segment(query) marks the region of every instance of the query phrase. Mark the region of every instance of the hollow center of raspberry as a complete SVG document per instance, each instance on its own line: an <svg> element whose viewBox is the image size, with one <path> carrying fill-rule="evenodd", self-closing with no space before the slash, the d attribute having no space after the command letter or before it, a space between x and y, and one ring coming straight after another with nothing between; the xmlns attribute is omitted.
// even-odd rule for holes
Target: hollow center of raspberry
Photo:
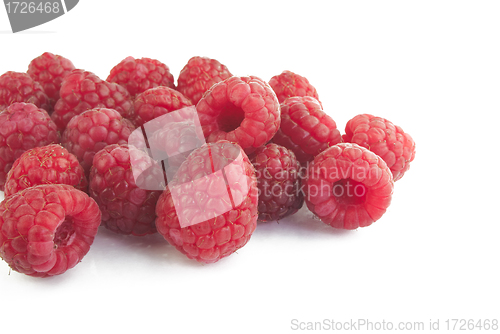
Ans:
<svg viewBox="0 0 500 334"><path fill-rule="evenodd" d="M338 203L348 205L357 205L361 204L365 202L367 190L366 186L359 182L355 181L351 179L343 179L334 183L332 190L333 194L336 198Z"/></svg>
<svg viewBox="0 0 500 334"><path fill-rule="evenodd" d="M54 238L54 244L56 248L63 247L70 245L73 241L76 235L76 231L75 231L72 219L68 218L56 229L56 230Z"/></svg>
<svg viewBox="0 0 500 334"><path fill-rule="evenodd" d="M231 104L229 104L224 107L222 111L219 115L217 122L218 124L219 130L226 132L230 132L238 128L245 117L244 111L242 109L235 106Z"/></svg>

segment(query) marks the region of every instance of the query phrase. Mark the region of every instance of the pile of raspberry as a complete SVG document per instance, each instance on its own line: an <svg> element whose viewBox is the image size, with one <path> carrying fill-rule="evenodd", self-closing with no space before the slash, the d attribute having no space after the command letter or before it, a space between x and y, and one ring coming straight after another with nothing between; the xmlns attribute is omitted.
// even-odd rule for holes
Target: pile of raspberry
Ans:
<svg viewBox="0 0 500 334"><path fill-rule="evenodd" d="M303 205L324 223L339 229L355 229L371 225L385 214L392 200L395 182L403 178L415 157L415 141L401 127L382 117L360 113L349 120L342 135L330 112L324 110L317 90L305 77L287 70L266 81L256 76L234 76L226 66L214 59L197 56L191 58L180 72L176 83L169 67L157 59L127 57L114 66L105 81L92 72L77 68L65 57L47 52L31 61L26 72L8 71L0 76L0 188L6 197L0 204L0 256L14 271L37 277L60 275L78 264L88 252L101 227L121 235L140 236L158 233L170 244L189 258L202 263L214 263L232 254L247 244L259 223L282 220L300 211Z"/></svg>

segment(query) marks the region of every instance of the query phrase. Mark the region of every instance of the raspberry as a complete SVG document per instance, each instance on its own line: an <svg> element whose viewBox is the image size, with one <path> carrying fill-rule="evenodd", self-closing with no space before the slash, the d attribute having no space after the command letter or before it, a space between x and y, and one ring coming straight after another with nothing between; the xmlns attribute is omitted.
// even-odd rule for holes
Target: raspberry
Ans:
<svg viewBox="0 0 500 334"><path fill-rule="evenodd" d="M30 276L45 277L62 274L77 265L88 252L98 231L101 215L96 202L83 192L68 185L54 185L44 184L25 189L6 198L0 204L0 255L9 265L12 269Z"/></svg>
<svg viewBox="0 0 500 334"><path fill-rule="evenodd" d="M169 67L157 60L148 58L135 59L131 56L127 57L114 67L112 69L106 81L119 84L126 88L132 97L133 97L151 88L159 86L164 86L174 88L174 78L170 71Z"/></svg>
<svg viewBox="0 0 500 334"><path fill-rule="evenodd" d="M84 111L82 114L77 115L71 119L62 135L62 144L68 151L76 156L88 177L95 153L99 151L109 144L126 144L130 134L135 128L129 120L124 118L115 109L99 108Z"/></svg>
<svg viewBox="0 0 500 334"><path fill-rule="evenodd" d="M346 133L343 137L343 141L357 144L370 150L384 159L391 171L395 181L401 179L405 173L410 167L410 162L414 160L416 151L415 143L411 136L403 131L400 127L385 119L368 114L362 114L356 116L347 122L345 129Z"/></svg>
<svg viewBox="0 0 500 334"><path fill-rule="evenodd" d="M58 128L62 132L73 116L78 115L87 110L97 108L107 108L114 109L119 112L122 116L127 117L133 102L131 96L125 88L115 83L110 83L101 79L91 72L75 69L63 80L60 91L60 98L55 105L52 117Z"/></svg>
<svg viewBox="0 0 500 334"><path fill-rule="evenodd" d="M249 154L265 144L274 136L280 125L280 106L275 94L268 84L255 76L245 77L239 77L233 76L212 86L199 101L196 107L204 134L208 142L215 142L219 140L226 140L237 143Z"/></svg>
<svg viewBox="0 0 500 334"><path fill-rule="evenodd" d="M341 142L341 136L333 119L323 111L319 101L312 97L292 97L285 100L281 105L281 126L272 140L272 142L283 146L293 151L299 161L303 164L313 160L316 155L330 146L334 145Z"/></svg>
<svg viewBox="0 0 500 334"><path fill-rule="evenodd" d="M89 180L89 195L97 202L102 213L102 225L116 233L140 236L156 232L155 221L155 206L162 191L151 191L139 188L136 184L132 168L128 145L113 144L107 146L95 154Z"/></svg>
<svg viewBox="0 0 500 334"><path fill-rule="evenodd" d="M59 91L63 80L75 67L71 61L61 56L46 52L40 56L32 60L29 65L27 72L33 79L41 84L50 101L51 111L59 98Z"/></svg>
<svg viewBox="0 0 500 334"><path fill-rule="evenodd" d="M202 133L197 133L197 130L191 121L180 121L178 122L171 122L164 125L159 129L155 131L149 140L150 148L153 156L157 160L163 160L166 174L168 180L172 179L175 173L181 165L187 158L192 151L197 148L202 146L205 142Z"/></svg>
<svg viewBox="0 0 500 334"><path fill-rule="evenodd" d="M156 209L157 218L156 223L158 231L166 240L189 258L205 263L213 263L233 253L248 242L257 224L257 212L258 192L254 169L243 150L238 145L223 141L205 145L192 152L187 159L181 166L173 180L159 198Z"/></svg>
<svg viewBox="0 0 500 334"><path fill-rule="evenodd" d="M16 102L20 102L31 103L42 109L43 109L50 113L52 109L50 105L49 98L43 89L43 87L26 73L9 71L0 76L0 112Z"/></svg>
<svg viewBox="0 0 500 334"><path fill-rule="evenodd" d="M311 85L308 80L304 77L287 70L285 70L280 74L275 76L270 79L269 84L275 92L277 96L280 103L284 102L287 98L291 97L300 96L309 96L319 100L318 94L314 86Z"/></svg>
<svg viewBox="0 0 500 334"><path fill-rule="evenodd" d="M177 90L190 100L193 104L197 104L204 93L216 83L224 80L232 76L227 67L216 60L206 57L195 56L191 58L181 71L178 78L177 86Z"/></svg>
<svg viewBox="0 0 500 334"><path fill-rule="evenodd" d="M59 144L53 144L45 146L38 147L25 151L14 163L6 178L5 187L5 197L29 187L41 184L65 184L73 186L78 189L86 192L88 183L83 170L76 157Z"/></svg>
<svg viewBox="0 0 500 334"><path fill-rule="evenodd" d="M305 201L309 209L320 218L323 222L336 228L351 229L368 226L383 216L391 201L394 185L391 172L384 161L378 156L367 149L355 144L347 143L340 143L329 148L318 155L309 166L304 182Z"/></svg>
<svg viewBox="0 0 500 334"><path fill-rule="evenodd" d="M138 127L155 118L193 104L179 92L173 89L166 87L160 86L148 90L140 94L136 97L132 111L129 115L128 118Z"/></svg>
<svg viewBox="0 0 500 334"><path fill-rule="evenodd" d="M34 104L18 102L11 105L6 109L0 113L0 190L3 190L7 174L15 161L24 152L31 148L48 145L54 143L58 143L60 138L55 125L46 111L37 107Z"/></svg>
<svg viewBox="0 0 500 334"><path fill-rule="evenodd" d="M249 157L256 170L259 193L259 199L258 208L260 221L267 221L278 220L296 213L302 207L304 200L303 195L301 191L300 164L292 151L282 146L272 143L270 143L258 149Z"/></svg>

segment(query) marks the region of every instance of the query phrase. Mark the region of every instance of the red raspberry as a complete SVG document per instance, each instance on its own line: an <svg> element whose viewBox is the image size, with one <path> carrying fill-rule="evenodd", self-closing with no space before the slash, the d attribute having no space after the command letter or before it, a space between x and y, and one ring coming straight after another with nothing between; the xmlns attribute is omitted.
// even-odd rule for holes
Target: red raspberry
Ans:
<svg viewBox="0 0 500 334"><path fill-rule="evenodd" d="M140 94L136 97L132 111L129 115L128 118L138 127L155 118L193 104L179 92L173 89L166 87L160 86L148 90Z"/></svg>
<svg viewBox="0 0 500 334"><path fill-rule="evenodd" d="M88 183L83 170L76 157L59 144L53 144L45 146L38 147L25 151L14 163L6 178L5 187L5 197L29 187L41 184L65 184L73 186L78 189L86 192Z"/></svg>
<svg viewBox="0 0 500 334"><path fill-rule="evenodd" d="M285 100L281 105L281 126L272 140L272 142L283 146L293 151L299 161L303 164L313 160L316 155L330 146L334 145L341 142L341 136L333 119L323 111L319 101L312 97L292 97Z"/></svg>
<svg viewBox="0 0 500 334"><path fill-rule="evenodd" d="M378 156L367 149L355 144L345 143L340 143L329 148L318 155L309 166L304 182L305 201L309 209L320 218L323 222L336 228L351 229L368 226L379 219L383 215L390 204L394 186L391 172L384 161Z"/></svg>
<svg viewBox="0 0 500 334"><path fill-rule="evenodd" d="M277 96L280 103L284 102L287 98L291 97L300 96L309 96L319 100L318 94L315 88L309 82L305 77L299 75L287 70L285 70L279 75L272 77L269 82L270 85L275 92Z"/></svg>
<svg viewBox="0 0 500 334"><path fill-rule="evenodd" d="M0 190L3 190L7 174L11 168L13 163L21 156L21 154L31 148L43 146L59 142L60 138L55 125L46 111L30 103L14 103L0 113Z"/></svg>
<svg viewBox="0 0 500 334"><path fill-rule="evenodd" d="M355 143L370 150L384 159L391 171L395 181L401 179L406 171L410 168L410 162L414 160L416 151L415 143L411 136L403 131L400 127L383 118L367 114L362 114L356 116L347 122L345 129L346 133L343 137L343 142L348 142Z"/></svg>
<svg viewBox="0 0 500 334"><path fill-rule="evenodd" d="M130 134L135 128L129 120L124 118L115 109L99 108L84 111L82 114L77 115L71 119L62 135L62 144L68 151L76 156L88 177L93 160L95 154L106 146L112 144L127 144L128 138Z"/></svg>
<svg viewBox="0 0 500 334"><path fill-rule="evenodd" d="M63 81L60 91L60 98L55 105L52 117L58 128L62 132L73 116L78 115L87 110L97 108L107 108L114 109L119 112L122 116L127 117L132 107L133 102L131 96L125 88L115 83L110 83L101 79L93 73L77 69L71 72Z"/></svg>
<svg viewBox="0 0 500 334"><path fill-rule="evenodd" d="M87 194L71 186L62 184L54 185L44 184L25 189L6 198L0 204L0 255L9 265L12 269L30 276L45 277L62 274L77 265L88 252L100 225L101 214L97 205Z"/></svg>
<svg viewBox="0 0 500 334"><path fill-rule="evenodd" d="M164 86L174 88L174 78L170 71L169 67L157 60L148 58L135 59L131 56L127 57L114 67L112 69L106 81L120 84L127 89L131 96L133 97L151 88L159 86Z"/></svg>
<svg viewBox="0 0 500 334"><path fill-rule="evenodd" d="M196 107L204 134L208 142L215 142L219 140L226 140L239 144L248 154L253 152L257 148L264 145L273 137L280 126L280 106L275 94L269 85L262 80L254 76L246 77L239 77L233 76L212 86L199 101Z"/></svg>
<svg viewBox="0 0 500 334"><path fill-rule="evenodd" d="M96 200L102 213L102 225L116 233L140 236L156 232L155 221L155 206L162 191L150 191L137 186L132 168L128 145L119 145L115 144L107 146L95 154L90 174L89 190L90 196Z"/></svg>
<svg viewBox="0 0 500 334"><path fill-rule="evenodd" d="M301 191L300 164L292 151L282 146L272 143L270 143L258 149L249 157L256 170L259 193L259 201L258 208L260 221L267 221L278 220L296 213L302 206L304 201L303 194Z"/></svg>
<svg viewBox="0 0 500 334"><path fill-rule="evenodd" d="M177 89L194 104L198 103L204 93L216 83L224 80L232 76L227 67L216 60L206 57L195 56L191 58L181 71L178 78Z"/></svg>
<svg viewBox="0 0 500 334"><path fill-rule="evenodd" d="M9 71L0 76L0 112L16 102L20 102L31 103L45 110L49 113L52 111L48 97L40 83L37 82L26 73Z"/></svg>
<svg viewBox="0 0 500 334"><path fill-rule="evenodd" d="M156 223L158 231L166 240L189 258L206 263L213 263L233 253L247 243L256 227L257 219L257 212L258 192L254 169L243 150L238 145L223 141L215 143L210 143L192 152L187 159L181 166L174 179L160 197L156 209L157 218Z"/></svg>
<svg viewBox="0 0 500 334"><path fill-rule="evenodd" d="M180 121L165 124L150 137L149 143L152 155L157 161L161 160L163 161L166 174L168 180L172 179L175 173L193 150L200 147L205 143L201 130L199 134L193 123L188 121Z"/></svg>
<svg viewBox="0 0 500 334"><path fill-rule="evenodd" d="M63 80L75 67L71 61L61 56L46 52L40 56L32 60L29 65L27 72L33 79L41 84L45 92L49 98L50 105L52 110L59 97L59 91Z"/></svg>

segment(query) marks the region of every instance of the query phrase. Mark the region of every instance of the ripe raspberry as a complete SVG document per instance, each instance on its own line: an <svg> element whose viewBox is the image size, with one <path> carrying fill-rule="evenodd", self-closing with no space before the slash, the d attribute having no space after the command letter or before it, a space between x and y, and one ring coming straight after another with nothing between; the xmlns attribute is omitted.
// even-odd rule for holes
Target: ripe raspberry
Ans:
<svg viewBox="0 0 500 334"><path fill-rule="evenodd" d="M124 118L115 109L99 108L84 111L82 114L77 115L71 119L62 135L62 144L68 151L76 156L88 177L95 153L99 151L109 144L126 144L130 134L135 128L130 121Z"/></svg>
<svg viewBox="0 0 500 334"><path fill-rule="evenodd" d="M61 56L46 52L40 56L32 60L29 65L27 72L33 79L41 84L50 101L51 111L59 98L59 91L63 80L75 67L71 61Z"/></svg>
<svg viewBox="0 0 500 334"><path fill-rule="evenodd" d="M37 82L26 73L9 71L0 76L0 112L16 102L20 102L31 103L43 109L49 113L53 111L50 105L49 99L40 83Z"/></svg>
<svg viewBox="0 0 500 334"><path fill-rule="evenodd" d="M41 184L65 184L73 186L77 189L87 192L88 183L83 170L76 157L59 144L53 144L45 146L38 147L25 151L14 163L6 178L5 187L5 197L27 188Z"/></svg>
<svg viewBox="0 0 500 334"><path fill-rule="evenodd" d="M320 218L323 222L336 228L351 229L368 226L379 219L383 215L390 204L394 186L391 172L382 158L365 148L352 143L340 143L329 148L319 154L309 166L304 182L305 200L308 208Z"/></svg>
<svg viewBox="0 0 500 334"><path fill-rule="evenodd" d="M7 174L15 161L24 152L31 148L43 146L59 142L60 138L55 125L46 111L30 103L26 103L18 102L11 105L6 109L0 113L0 190L3 190Z"/></svg>
<svg viewBox="0 0 500 334"><path fill-rule="evenodd" d="M181 166L173 180L159 198L156 209L157 218L156 223L158 231L166 240L189 258L206 263L213 263L233 253L247 243L256 227L257 219L257 212L258 192L254 169L243 150L238 145L223 141L215 143L210 143L192 152L187 159Z"/></svg>
<svg viewBox="0 0 500 334"><path fill-rule="evenodd" d="M216 60L206 57L195 56L191 58L181 71L177 81L177 90L190 100L193 104L197 104L204 93L216 83L224 80L232 76L227 67Z"/></svg>
<svg viewBox="0 0 500 334"><path fill-rule="evenodd" d="M280 107L275 94L269 85L262 80L254 76L246 77L239 77L233 76L212 86L203 96L196 106L203 131L208 142L215 142L219 140L226 140L237 143L249 154L265 144L273 137L280 126Z"/></svg>
<svg viewBox="0 0 500 334"><path fill-rule="evenodd" d="M151 88L159 86L164 86L174 88L174 78L170 71L169 67L157 60L148 58L135 59L131 56L127 57L114 67L112 69L106 81L119 84L126 88L132 97L133 97Z"/></svg>
<svg viewBox="0 0 500 334"><path fill-rule="evenodd" d="M330 146L334 145L341 142L341 135L337 128L334 120L322 110L320 103L314 97L292 97L285 100L281 105L281 126L272 140L272 142L283 146L293 151L302 165L313 160L316 155Z"/></svg>
<svg viewBox="0 0 500 334"><path fill-rule="evenodd" d="M199 133L193 123L188 121L180 121L178 122L171 122L164 125L156 131L153 134L149 139L149 143L152 155L157 160L162 160L164 164L167 180L173 179L175 173L193 150L205 144L203 134Z"/></svg>
<svg viewBox="0 0 500 334"><path fill-rule="evenodd" d="M54 185L44 184L25 189L6 198L0 204L0 255L9 265L12 269L30 276L45 277L62 274L79 263L89 250L100 225L101 214L97 205L87 194L69 185Z"/></svg>
<svg viewBox="0 0 500 334"><path fill-rule="evenodd" d="M60 98L55 105L52 117L58 128L62 132L73 116L78 115L87 110L97 108L109 108L117 111L126 118L133 103L131 96L125 88L115 83L110 83L101 79L93 73L78 69L74 70L63 80L60 91Z"/></svg>
<svg viewBox="0 0 500 334"><path fill-rule="evenodd" d="M193 104L179 92L173 89L166 87L160 86L148 90L140 94L136 97L132 111L127 117L138 127L155 118Z"/></svg>
<svg viewBox="0 0 500 334"><path fill-rule="evenodd" d="M362 114L356 116L347 122L345 129L346 133L343 137L343 141L357 144L370 150L384 159L391 171L395 181L401 179L406 171L410 168L410 162L414 160L416 151L415 143L411 136L403 131L400 127L383 118L367 114Z"/></svg>
<svg viewBox="0 0 500 334"><path fill-rule="evenodd" d="M285 69L281 74L275 76L270 79L269 84L272 88L276 94L280 103L284 102L287 98L291 97L300 96L309 96L319 100L318 94L315 88L309 82L305 77L299 75Z"/></svg>
<svg viewBox="0 0 500 334"><path fill-rule="evenodd" d="M128 145L113 144L107 146L95 154L89 180L89 195L97 202L102 213L102 225L114 232L122 234L129 234L140 236L156 232L155 221L155 206L162 191L153 191L142 189L136 184L132 168Z"/></svg>
<svg viewBox="0 0 500 334"><path fill-rule="evenodd" d="M297 212L302 206L304 201L303 194L301 191L300 164L292 151L282 146L272 143L270 143L258 149L249 157L256 170L259 193L259 201L258 208L260 221L267 221L278 220L293 214Z"/></svg>

